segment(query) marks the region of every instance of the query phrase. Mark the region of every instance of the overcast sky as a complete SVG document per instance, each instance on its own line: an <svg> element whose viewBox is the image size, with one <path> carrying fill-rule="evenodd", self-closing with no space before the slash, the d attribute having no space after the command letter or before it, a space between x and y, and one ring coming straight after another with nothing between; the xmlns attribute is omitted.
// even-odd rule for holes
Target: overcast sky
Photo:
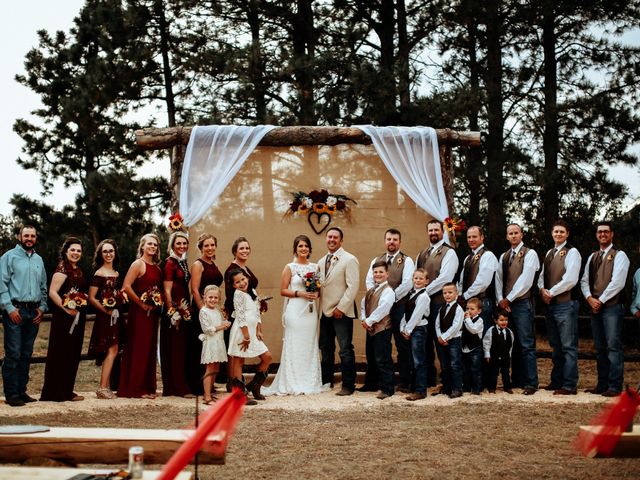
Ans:
<svg viewBox="0 0 640 480"><path fill-rule="evenodd" d="M23 193L32 198L41 198L41 189L38 174L34 171L27 171L18 166L15 161L21 153L22 139L12 131L12 126L16 118L28 118L29 112L39 106L38 97L28 89L18 84L14 79L15 75L24 71L23 63L25 54L37 44L37 30L45 29L51 32L58 30L67 30L71 27L73 19L83 4L84 0L22 0L20 1L3 2L3 19L0 31L0 47L2 66L0 73L0 145L2 145L2 171L0 175L0 214L10 214L11 210L8 201L14 193ZM617 167L612 170L612 175L630 186L632 197L627 203L631 204L640 197L640 172L639 168ZM65 189L61 184L56 186L52 195L43 199L57 207L72 203L78 189Z"/></svg>

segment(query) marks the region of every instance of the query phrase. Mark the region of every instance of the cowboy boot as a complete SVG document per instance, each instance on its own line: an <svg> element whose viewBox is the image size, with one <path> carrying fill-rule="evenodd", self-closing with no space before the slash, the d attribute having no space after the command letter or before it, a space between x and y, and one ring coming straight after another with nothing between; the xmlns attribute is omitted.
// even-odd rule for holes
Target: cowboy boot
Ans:
<svg viewBox="0 0 640 480"><path fill-rule="evenodd" d="M254 376L251 382L246 386L256 400L264 400L267 398L260 393L261 386L267 378L267 373L258 371Z"/></svg>
<svg viewBox="0 0 640 480"><path fill-rule="evenodd" d="M231 386L239 388L245 396L245 405L251 406L253 405L257 405L257 402L254 400L249 398L248 395L247 388L241 380L233 378L231 382Z"/></svg>

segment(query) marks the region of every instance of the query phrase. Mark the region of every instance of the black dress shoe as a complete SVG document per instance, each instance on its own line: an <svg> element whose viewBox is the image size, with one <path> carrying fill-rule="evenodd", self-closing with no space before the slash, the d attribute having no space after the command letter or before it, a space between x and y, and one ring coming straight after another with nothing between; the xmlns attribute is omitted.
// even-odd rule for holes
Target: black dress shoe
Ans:
<svg viewBox="0 0 640 480"><path fill-rule="evenodd" d="M362 386L355 389L356 391L361 392L375 392L379 390L374 386L369 386L365 384L365 385Z"/></svg>
<svg viewBox="0 0 640 480"><path fill-rule="evenodd" d="M532 387L525 387L523 390L523 394L526 395L532 395L536 393L537 389L536 389Z"/></svg>
<svg viewBox="0 0 640 480"><path fill-rule="evenodd" d="M23 402L28 403L36 402L38 400L34 398L25 393L21 395L20 394L20 398Z"/></svg>
<svg viewBox="0 0 640 480"><path fill-rule="evenodd" d="M585 393L595 394L599 394L598 395L602 394L607 390L605 389L596 387L594 388L587 389L586 388Z"/></svg>
<svg viewBox="0 0 640 480"><path fill-rule="evenodd" d="M553 395L576 395L578 391L566 389L565 388L561 388L559 389L554 391Z"/></svg>
<svg viewBox="0 0 640 480"><path fill-rule="evenodd" d="M620 395L621 393L621 392L609 389L602 393L602 396L607 397L616 397Z"/></svg>
<svg viewBox="0 0 640 480"><path fill-rule="evenodd" d="M551 384L550 384L543 387L541 388L544 390L550 391L554 391L559 389L559 387L557 387Z"/></svg>
<svg viewBox="0 0 640 480"><path fill-rule="evenodd" d="M462 391L453 391L449 394L449 398L453 399L456 398L462 397L463 395Z"/></svg>
<svg viewBox="0 0 640 480"><path fill-rule="evenodd" d="M24 406L25 402L19 397L11 397L6 399L6 403L11 406L13 407L17 407Z"/></svg>

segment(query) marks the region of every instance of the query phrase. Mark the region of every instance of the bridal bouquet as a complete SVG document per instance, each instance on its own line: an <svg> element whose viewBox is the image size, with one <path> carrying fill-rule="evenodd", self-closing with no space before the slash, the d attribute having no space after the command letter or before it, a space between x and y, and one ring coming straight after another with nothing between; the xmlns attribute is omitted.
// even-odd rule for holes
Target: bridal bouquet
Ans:
<svg viewBox="0 0 640 480"><path fill-rule="evenodd" d="M104 291L101 303L105 308L109 309L113 309L128 302L128 297L124 291L112 289L108 289Z"/></svg>
<svg viewBox="0 0 640 480"><path fill-rule="evenodd" d="M314 271L316 272L309 272L304 275L303 278L304 285L306 292L311 293L319 292L321 287L320 276L320 272ZM313 306L314 302L313 300L309 300L309 312L313 312Z"/></svg>
<svg viewBox="0 0 640 480"><path fill-rule="evenodd" d="M144 304L150 305L155 308L162 307L163 303L162 296L160 291L157 286L153 286L141 294L140 299ZM150 316L150 311L147 311L147 315Z"/></svg>
<svg viewBox="0 0 640 480"><path fill-rule="evenodd" d="M187 301L183 298L177 306L173 305L168 309L167 314L169 317L172 325L177 325L180 320L189 321L192 319L191 310Z"/></svg>
<svg viewBox="0 0 640 480"><path fill-rule="evenodd" d="M79 309L86 306L88 301L88 295L80 291L76 288L71 288L63 297L63 307L78 311L77 312L73 321L70 329L69 334L72 334L75 327L79 322L80 314Z"/></svg>

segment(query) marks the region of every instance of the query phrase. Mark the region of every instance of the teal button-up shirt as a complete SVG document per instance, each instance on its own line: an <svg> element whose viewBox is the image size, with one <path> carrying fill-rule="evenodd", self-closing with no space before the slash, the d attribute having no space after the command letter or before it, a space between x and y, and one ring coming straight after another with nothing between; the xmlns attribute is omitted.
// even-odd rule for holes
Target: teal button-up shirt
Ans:
<svg viewBox="0 0 640 480"><path fill-rule="evenodd" d="M11 301L38 303L41 311L47 311L47 289L45 268L42 258L35 252L28 254L20 244L6 252L0 259L0 307L8 313L14 312L15 308Z"/></svg>

